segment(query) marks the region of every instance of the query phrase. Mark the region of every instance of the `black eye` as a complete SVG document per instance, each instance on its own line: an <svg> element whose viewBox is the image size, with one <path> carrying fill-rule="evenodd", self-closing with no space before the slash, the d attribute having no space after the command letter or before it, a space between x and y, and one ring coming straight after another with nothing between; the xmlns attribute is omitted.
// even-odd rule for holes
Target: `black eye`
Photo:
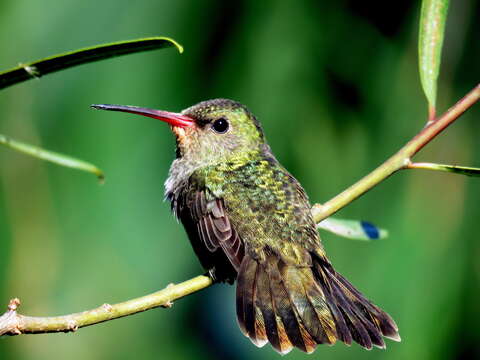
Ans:
<svg viewBox="0 0 480 360"><path fill-rule="evenodd" d="M215 120L213 124L212 125L213 130L218 133L222 134L228 131L229 127L229 125L228 121L224 118L220 118L216 120Z"/></svg>

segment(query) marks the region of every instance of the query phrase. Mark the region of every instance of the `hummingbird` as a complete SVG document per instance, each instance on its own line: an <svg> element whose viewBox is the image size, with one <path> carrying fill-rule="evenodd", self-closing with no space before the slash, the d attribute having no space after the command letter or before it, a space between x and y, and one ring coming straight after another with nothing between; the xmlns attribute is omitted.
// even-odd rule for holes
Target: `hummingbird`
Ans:
<svg viewBox="0 0 480 360"><path fill-rule="evenodd" d="M165 185L165 193L174 214L183 225L193 248L201 264L215 280L232 284L236 281L236 313L241 332L260 348L268 342L278 352L284 354L296 348L308 353L313 352L318 344L334 344L338 339L348 345L354 341L367 350L373 347L385 348L384 337L400 342L397 325L389 315L371 302L340 274L333 267L327 256L316 228L307 194L300 184L279 162L273 154L258 120L244 105L229 99L216 99L201 102L178 113L133 106L113 105L91 105L97 109L125 112L155 118L170 124L176 139L176 157L171 166Z"/></svg>

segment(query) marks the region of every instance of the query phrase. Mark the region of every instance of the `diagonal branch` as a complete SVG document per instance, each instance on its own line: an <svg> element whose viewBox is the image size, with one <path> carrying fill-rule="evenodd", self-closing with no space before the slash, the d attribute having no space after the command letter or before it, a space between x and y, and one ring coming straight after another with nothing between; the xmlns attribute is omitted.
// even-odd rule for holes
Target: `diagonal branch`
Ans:
<svg viewBox="0 0 480 360"><path fill-rule="evenodd" d="M317 223L335 213L339 210L344 207L399 170L406 168L410 162L411 158L440 133L457 119L480 99L480 83L477 86L434 122L431 122L425 127L413 138L394 155L377 168L356 183L333 198L323 205L315 204L312 209L314 219Z"/></svg>
<svg viewBox="0 0 480 360"><path fill-rule="evenodd" d="M33 317L17 314L17 308L20 303L18 299L11 300L7 312L0 317L0 335L17 335L25 333L65 332L74 331L79 328L141 312L161 306L170 307L173 301L198 291L213 284L213 280L207 276L198 276L192 279L176 285L170 285L161 291L135 299L113 305L105 304L97 308L79 313L55 317ZM315 204L312 209L312 215L317 223L339 210L384 180L397 171L408 167L411 162L411 158L442 131L457 119L474 104L480 99L480 84L479 84L437 120L431 123L424 128L411 140L394 155L376 169L356 183L323 205Z"/></svg>

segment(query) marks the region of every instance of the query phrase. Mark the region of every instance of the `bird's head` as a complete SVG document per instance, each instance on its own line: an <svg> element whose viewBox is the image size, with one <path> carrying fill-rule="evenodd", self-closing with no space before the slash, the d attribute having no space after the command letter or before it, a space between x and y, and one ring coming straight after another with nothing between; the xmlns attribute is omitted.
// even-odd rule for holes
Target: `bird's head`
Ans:
<svg viewBox="0 0 480 360"><path fill-rule="evenodd" d="M177 144L177 157L202 160L202 162L214 163L231 159L253 151L262 151L266 145L262 129L259 123L252 113L244 106L234 101L226 99L217 99L201 102L184 110L180 113L175 113L133 106L111 105L91 105L97 109L126 112L159 119L171 125L172 130L176 136Z"/></svg>

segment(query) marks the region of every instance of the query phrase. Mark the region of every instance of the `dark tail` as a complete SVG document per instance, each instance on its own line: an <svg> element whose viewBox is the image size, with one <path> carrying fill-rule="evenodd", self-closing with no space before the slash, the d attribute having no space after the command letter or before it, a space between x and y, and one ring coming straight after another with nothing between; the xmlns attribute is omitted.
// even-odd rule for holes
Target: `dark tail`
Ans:
<svg viewBox="0 0 480 360"><path fill-rule="evenodd" d="M247 255L243 259L238 275L237 292L237 316L241 330L256 346L262 346L269 342L280 353L288 353L294 346L307 353L313 352L318 344L333 344L338 339L349 345L354 341L368 350L374 345L381 348L386 348L382 336L400 342L397 326L390 316L368 300L343 277L334 270L330 263L320 258L314 258L312 267L297 267L286 264L274 256L261 264Z"/></svg>

